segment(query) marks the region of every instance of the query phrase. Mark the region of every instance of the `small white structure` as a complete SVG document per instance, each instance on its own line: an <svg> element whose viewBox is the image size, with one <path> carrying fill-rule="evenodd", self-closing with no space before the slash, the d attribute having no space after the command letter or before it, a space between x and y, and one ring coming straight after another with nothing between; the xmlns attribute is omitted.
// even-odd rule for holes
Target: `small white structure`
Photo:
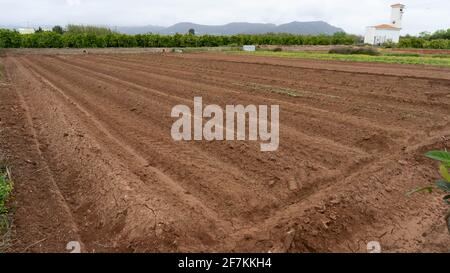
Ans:
<svg viewBox="0 0 450 273"><path fill-rule="evenodd" d="M31 34L35 33L35 30L32 28L19 28L18 31L20 34Z"/></svg>
<svg viewBox="0 0 450 273"><path fill-rule="evenodd" d="M243 48L244 51L248 51L252 52L257 50L256 49L255 45L244 45Z"/></svg>
<svg viewBox="0 0 450 273"><path fill-rule="evenodd" d="M383 24L372 26L367 27L364 41L366 44L377 45L381 45L384 43L389 42L398 43L400 38L400 32L402 28L402 19L405 9L405 5L401 4L397 4L390 6L392 7L391 16L391 22L388 24Z"/></svg>

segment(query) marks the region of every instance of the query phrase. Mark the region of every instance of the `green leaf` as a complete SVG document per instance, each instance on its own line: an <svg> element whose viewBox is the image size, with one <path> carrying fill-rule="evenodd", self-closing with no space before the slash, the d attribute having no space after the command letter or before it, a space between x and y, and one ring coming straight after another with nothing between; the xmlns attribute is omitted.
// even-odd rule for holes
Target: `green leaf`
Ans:
<svg viewBox="0 0 450 273"><path fill-rule="evenodd" d="M443 198L446 203L450 205L450 195L447 195Z"/></svg>
<svg viewBox="0 0 450 273"><path fill-rule="evenodd" d="M445 180L450 183L450 175L447 168L444 164L441 164L440 167L440 173Z"/></svg>
<svg viewBox="0 0 450 273"><path fill-rule="evenodd" d="M446 151L430 151L425 154L426 157L436 160L440 161L446 164L450 164L450 153Z"/></svg>
<svg viewBox="0 0 450 273"><path fill-rule="evenodd" d="M408 197L412 195L417 193L424 192L432 193L433 189L433 186L425 186L427 187L418 188L407 193L406 192L406 196L408 196Z"/></svg>
<svg viewBox="0 0 450 273"><path fill-rule="evenodd" d="M436 184L438 188L447 192L450 192L450 182L444 181L445 180L440 180L436 182Z"/></svg>

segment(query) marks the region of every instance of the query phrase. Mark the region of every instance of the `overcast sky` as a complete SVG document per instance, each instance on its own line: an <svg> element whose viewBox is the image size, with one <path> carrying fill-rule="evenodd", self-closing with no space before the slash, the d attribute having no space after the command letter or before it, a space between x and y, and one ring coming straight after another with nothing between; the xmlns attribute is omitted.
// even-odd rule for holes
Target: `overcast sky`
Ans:
<svg viewBox="0 0 450 273"><path fill-rule="evenodd" d="M69 23L123 26L159 25L166 26L179 22L193 22L203 24L222 24L232 22L254 22L282 24L292 21L305 21L322 20L339 27L350 33L363 34L365 26L390 22L390 5L397 3L396 0L268 0L156 0L35 0L0 0L0 25L26 26L28 22L31 26L38 25L65 25ZM401 2L407 6L403 24L403 33L417 34L422 31L431 31L450 28L450 0L405 0Z"/></svg>

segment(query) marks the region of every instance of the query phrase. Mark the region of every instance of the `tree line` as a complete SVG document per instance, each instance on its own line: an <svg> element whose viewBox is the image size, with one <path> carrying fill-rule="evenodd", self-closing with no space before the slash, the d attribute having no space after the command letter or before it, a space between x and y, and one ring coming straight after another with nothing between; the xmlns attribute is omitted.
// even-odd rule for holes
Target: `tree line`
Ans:
<svg viewBox="0 0 450 273"><path fill-rule="evenodd" d="M20 34L15 30L0 29L0 48L94 48L117 47L205 47L228 46L240 46L245 44L266 45L351 45L357 43L360 38L354 35L350 35L343 33L337 33L334 35L306 35L278 34L272 33L256 35L195 35L192 31L186 34L163 35L161 34L144 34L130 35L118 33L105 29L82 27L69 26L65 32L62 28L56 27L51 31L39 31L32 34Z"/></svg>
<svg viewBox="0 0 450 273"><path fill-rule="evenodd" d="M422 32L417 36L406 35L400 39L399 43L394 46L401 48L409 48L440 49L450 49L450 29L445 30L439 30L433 33L426 32Z"/></svg>
<svg viewBox="0 0 450 273"><path fill-rule="evenodd" d="M450 40L448 39L439 39L429 40L418 37L402 37L399 42L395 47L402 48L407 48L428 49L450 49ZM387 47L391 47L391 45L387 45Z"/></svg>
<svg viewBox="0 0 450 273"><path fill-rule="evenodd" d="M420 33L418 37L408 35L401 38L399 43L398 43L397 47L406 48L420 48L443 49L450 49L450 28L446 30L439 30L433 33L425 32Z"/></svg>
<svg viewBox="0 0 450 273"><path fill-rule="evenodd" d="M195 35L195 31L191 30L186 34L163 35L159 34L144 34L130 35L117 33L107 28L91 26L68 25L65 29L59 26L55 26L52 31L44 31L40 29L32 34L19 34L16 30L0 29L0 48L95 48L118 47L205 47L228 46L241 46L246 44L261 45L356 45L361 43L361 37L344 33L337 33L333 35L307 35L279 34L273 33L253 35L242 34L238 35ZM416 48L450 49L450 29L438 31L434 33L421 33L418 37L408 35L401 38L399 44L386 44L385 47Z"/></svg>

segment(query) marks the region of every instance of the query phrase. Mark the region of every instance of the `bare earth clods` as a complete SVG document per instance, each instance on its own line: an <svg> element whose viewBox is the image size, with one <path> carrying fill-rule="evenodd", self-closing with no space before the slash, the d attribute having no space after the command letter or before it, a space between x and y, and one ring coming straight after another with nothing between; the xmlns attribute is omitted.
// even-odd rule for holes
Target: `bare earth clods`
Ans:
<svg viewBox="0 0 450 273"><path fill-rule="evenodd" d="M384 251L431 252L448 252L450 241L443 219L445 207L438 195L418 195L410 200L404 193L418 186L430 184L438 177L435 164L422 156L427 150L450 148L450 81L447 69L392 65L325 62L203 53L199 54L122 54L50 55L11 55L3 58L8 84L0 86L0 148L9 155L15 177L14 234L10 251L64 251L68 241L79 241L84 252L165 252L169 251L304 252L330 251L365 252L368 241L379 241ZM276 153L262 153L257 142L174 142L170 135L172 107L179 104L192 105L194 96L202 96L204 104L271 104L280 104L280 148Z"/></svg>

